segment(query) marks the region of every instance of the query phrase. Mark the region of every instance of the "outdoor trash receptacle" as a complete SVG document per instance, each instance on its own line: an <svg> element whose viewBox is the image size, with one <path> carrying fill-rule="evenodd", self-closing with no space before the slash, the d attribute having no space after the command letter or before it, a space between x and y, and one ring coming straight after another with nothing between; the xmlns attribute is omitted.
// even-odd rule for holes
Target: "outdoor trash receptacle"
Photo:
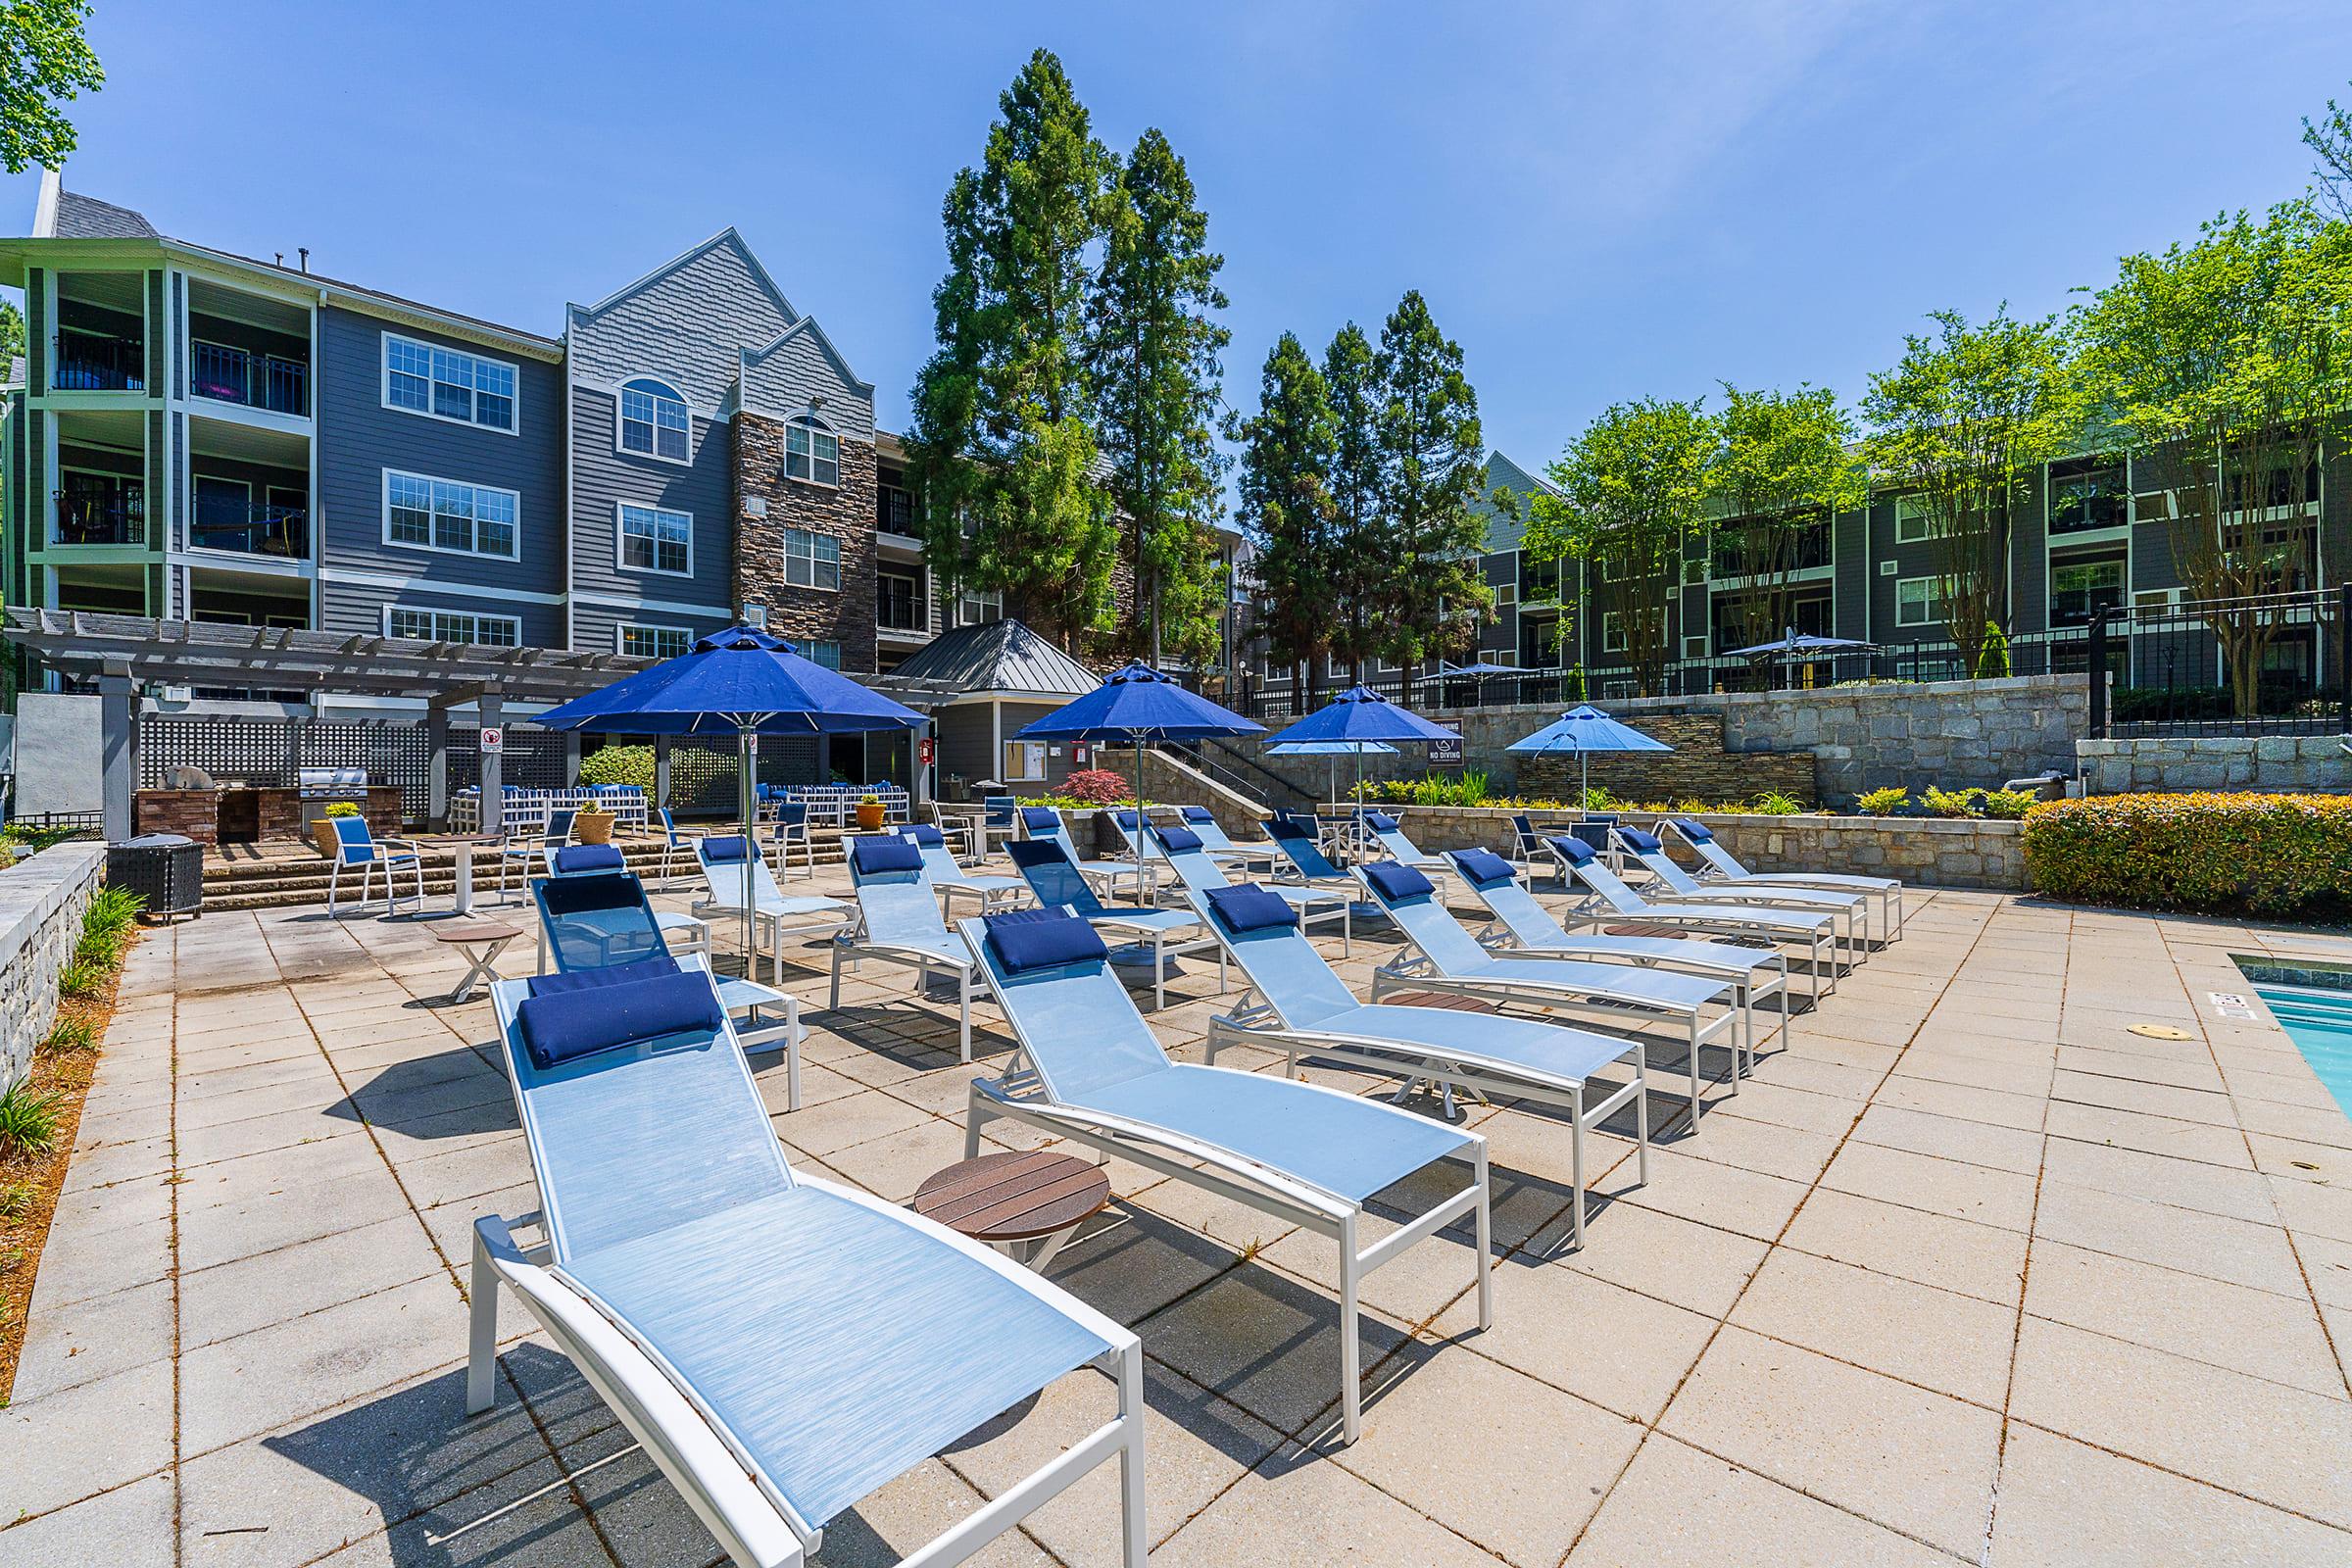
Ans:
<svg viewBox="0 0 2352 1568"><path fill-rule="evenodd" d="M106 881L109 886L125 888L142 896L145 915L167 917L184 913L200 916L202 900L203 847L184 835L157 833L138 836L108 847Z"/></svg>

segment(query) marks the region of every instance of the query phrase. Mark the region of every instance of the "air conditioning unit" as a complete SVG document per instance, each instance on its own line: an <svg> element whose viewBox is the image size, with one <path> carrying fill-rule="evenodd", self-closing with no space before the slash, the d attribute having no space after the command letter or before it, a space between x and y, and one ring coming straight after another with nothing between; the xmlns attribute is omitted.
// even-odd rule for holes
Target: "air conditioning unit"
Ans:
<svg viewBox="0 0 2352 1568"><path fill-rule="evenodd" d="M2132 605L2135 612L2155 611L2179 607L2181 601L2182 590L2179 587L2134 591Z"/></svg>
<svg viewBox="0 0 2352 1568"><path fill-rule="evenodd" d="M1688 659L1705 659L1708 655L1708 639L1703 636L1693 636L1683 639L1683 658Z"/></svg>

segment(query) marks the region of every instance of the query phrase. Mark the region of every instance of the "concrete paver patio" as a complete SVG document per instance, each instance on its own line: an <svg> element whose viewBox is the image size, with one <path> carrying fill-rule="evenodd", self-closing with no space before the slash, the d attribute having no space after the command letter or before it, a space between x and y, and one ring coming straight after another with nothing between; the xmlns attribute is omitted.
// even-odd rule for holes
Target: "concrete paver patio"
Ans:
<svg viewBox="0 0 2352 1568"><path fill-rule="evenodd" d="M2068 908L1987 894L1915 894L1907 939L1874 956L1690 1130L1669 1073L1652 1103L1664 1127L1648 1185L1637 1187L1626 1139L1600 1138L1588 1246L1569 1250L1568 1143L1557 1121L1511 1103L1471 1107L1495 1163L1496 1323L1476 1333L1466 1240L1414 1250L1367 1282L1366 1435L1337 1446L1335 1263L1323 1242L1116 1161L1112 1213L1054 1262L1054 1278L1142 1333L1151 1377L1150 1532L1159 1563L1569 1564L2352 1563L2352 1126L2276 1026L2217 1016L2207 993L2243 990L2233 952L2352 956L2352 940L2311 932ZM36 1292L13 1402L0 1416L0 1564L709 1563L717 1548L565 1360L511 1310L500 1406L474 1421L460 1413L470 1223L537 1207L485 1004L441 1004L465 965L416 922L300 909L219 914L149 934L132 956ZM846 986L842 1012L810 1011L803 1110L784 1113L780 1057L755 1058L791 1158L898 1201L961 1151L964 1085L1009 1050L993 1007L976 1007L975 1067L956 1063L954 1013L876 965ZM1080 1376L978 1431L834 1523L820 1563L890 1562L1104 1417L1109 1385ZM1100 1471L979 1559L990 1564L1116 1562L1114 1495ZM1216 967L1194 961L1153 1022L1172 1051L1198 1061ZM1363 936L1343 970L1361 991L1390 944ZM786 982L819 1003L819 949ZM2145 1022L2178 1025L2184 1041L2132 1034ZM530 971L526 942L500 968Z"/></svg>

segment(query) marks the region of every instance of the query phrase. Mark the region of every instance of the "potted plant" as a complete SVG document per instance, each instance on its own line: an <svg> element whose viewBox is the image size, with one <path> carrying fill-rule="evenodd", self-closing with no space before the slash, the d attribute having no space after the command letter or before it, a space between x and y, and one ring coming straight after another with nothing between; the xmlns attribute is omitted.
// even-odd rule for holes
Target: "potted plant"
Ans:
<svg viewBox="0 0 2352 1568"><path fill-rule="evenodd" d="M578 810L573 817L572 836L576 843L598 845L610 843L617 819L615 813L600 806L589 806Z"/></svg>
<svg viewBox="0 0 2352 1568"><path fill-rule="evenodd" d="M884 807L878 796L868 793L859 800L857 807L857 820L860 830L868 832L879 830L884 824L885 817Z"/></svg>
<svg viewBox="0 0 2352 1568"><path fill-rule="evenodd" d="M356 802L339 800L327 803L318 816L312 819L311 831L315 846L323 858L334 859L338 850L337 831L333 824L335 819L361 815L361 808Z"/></svg>

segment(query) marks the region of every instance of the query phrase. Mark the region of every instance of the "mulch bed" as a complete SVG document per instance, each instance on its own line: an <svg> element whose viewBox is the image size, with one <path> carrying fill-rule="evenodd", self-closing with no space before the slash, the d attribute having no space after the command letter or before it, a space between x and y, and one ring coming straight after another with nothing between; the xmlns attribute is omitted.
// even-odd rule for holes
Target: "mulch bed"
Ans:
<svg viewBox="0 0 2352 1568"><path fill-rule="evenodd" d="M22 1211L11 1219L0 1201L0 1407L6 1407L24 1340L38 1265L60 1191L75 1147L84 1102L99 1060L100 1051L56 1051L44 1046L36 1052L28 1082L34 1092L59 1094L56 1136L46 1153L0 1152L0 1199L24 1194ZM119 965L94 996L61 999L57 1021L85 1020L96 1040L102 1043L115 1006L121 972ZM125 956L141 937L135 928L123 943Z"/></svg>

